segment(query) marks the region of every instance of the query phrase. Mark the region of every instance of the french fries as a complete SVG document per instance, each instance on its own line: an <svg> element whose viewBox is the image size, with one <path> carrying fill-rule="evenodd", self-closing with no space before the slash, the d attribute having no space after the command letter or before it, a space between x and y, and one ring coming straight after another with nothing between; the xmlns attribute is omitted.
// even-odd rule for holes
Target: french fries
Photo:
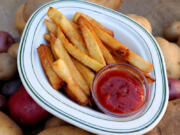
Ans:
<svg viewBox="0 0 180 135"><path fill-rule="evenodd" d="M88 102L88 98L79 85L77 85L76 81L73 79L75 79L72 75L70 70L68 66L63 60L60 59L56 61L53 64L53 68L56 73L62 78L63 78L63 81L64 79L66 83L67 81L67 87L66 91L69 96L74 100L78 102L78 103L82 105L86 105Z"/></svg>
<svg viewBox="0 0 180 135"><path fill-rule="evenodd" d="M84 24L88 27L91 32L93 36L96 40L97 43L100 48L103 55L105 59L107 64L111 64L116 62L115 61L112 55L111 54L101 41L94 31L91 25L87 20L85 20L87 19L82 16L80 16L77 23L79 24L83 23Z"/></svg>
<svg viewBox="0 0 180 135"><path fill-rule="evenodd" d="M101 64L84 53L75 46L73 45L67 40L62 31L61 32L59 28L58 30L58 37L62 42L64 46L68 52L70 54L75 58L88 67L95 71L97 71L101 69L103 66L104 68L103 64Z"/></svg>
<svg viewBox="0 0 180 135"><path fill-rule="evenodd" d="M50 50L48 46L44 45L40 45L37 49L40 60L43 68L45 72L50 83L55 90L59 90L65 83L55 72L52 67L52 64L54 60L53 61L53 57Z"/></svg>
<svg viewBox="0 0 180 135"><path fill-rule="evenodd" d="M51 47L54 51L54 55L55 55L57 59L61 59L68 65L70 65L69 68L72 73L72 74L74 78L74 79L77 83L87 95L88 96L90 96L90 90L88 86L88 85L85 80L77 69L73 62L72 61L71 57L69 55L65 49L61 41L60 39L59 41L58 37L56 40L55 36L52 35L51 38ZM58 28L58 32L59 30L61 28Z"/></svg>
<svg viewBox="0 0 180 135"><path fill-rule="evenodd" d="M56 35L57 29L56 24L55 24L51 21L47 19L45 19L45 23L47 28L49 32L54 33L52 34Z"/></svg>
<svg viewBox="0 0 180 135"><path fill-rule="evenodd" d="M56 25L61 27L61 28L65 34L73 44L79 48L80 50L86 54L88 54L87 49L86 51L86 47L82 37L79 33L76 28L74 28L72 24L61 12L56 9L52 7L50 7L47 14L56 24Z"/></svg>
<svg viewBox="0 0 180 135"><path fill-rule="evenodd" d="M83 36L86 43L87 48L90 56L96 60L100 63L104 65L105 67L106 63L104 59L103 55L100 49L96 39L95 36L82 21L78 24L80 24L80 28Z"/></svg>
<svg viewBox="0 0 180 135"><path fill-rule="evenodd" d="M103 31L112 36L114 36L114 35L113 31L106 28L94 19L89 16L79 12L77 12L74 16L73 21L77 23L77 21L81 15L82 16L86 18L86 19L98 27Z"/></svg>
<svg viewBox="0 0 180 135"><path fill-rule="evenodd" d="M79 62L77 60L73 59L73 62L77 68L83 76L88 84L90 89L92 87L92 83L94 79L95 76L94 72L93 72L88 68Z"/></svg>
<svg viewBox="0 0 180 135"><path fill-rule="evenodd" d="M47 42L50 42L50 35L47 33L46 34L45 32L44 37Z"/></svg>
<svg viewBox="0 0 180 135"><path fill-rule="evenodd" d="M44 37L49 44L50 42L50 47L44 45L40 45L37 49L42 66L52 87L57 90L63 87L65 91L69 98L81 105L85 105L89 104L91 107L92 101L91 90L93 81L96 73L102 68L108 64L119 63L131 64L139 69L143 73L147 80L149 84L153 83L156 80L148 73L153 69L153 65L145 60L135 53L129 49L119 41L114 38L114 32L106 28L94 19L89 16L82 13L78 12L74 15L73 22L67 19L61 12L54 8L50 7L47 14L49 18L44 21L49 32L44 34ZM66 83L68 85L63 85Z"/></svg>
<svg viewBox="0 0 180 135"><path fill-rule="evenodd" d="M151 71L153 67L153 65L145 60L141 57L129 49L119 41L113 37L103 31L95 25L93 23L89 22L92 26L94 30L100 39L109 47L114 51L120 56L134 66L138 68L142 71L147 73Z"/></svg>

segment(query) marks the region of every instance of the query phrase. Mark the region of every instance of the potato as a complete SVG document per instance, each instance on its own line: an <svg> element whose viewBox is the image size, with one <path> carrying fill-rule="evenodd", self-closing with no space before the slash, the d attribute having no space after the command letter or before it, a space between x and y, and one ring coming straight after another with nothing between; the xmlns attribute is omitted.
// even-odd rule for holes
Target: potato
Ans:
<svg viewBox="0 0 180 135"><path fill-rule="evenodd" d="M180 131L179 127L180 125L180 112L179 114L180 110L180 99L175 100L171 101L168 104L168 106L166 112L164 116L160 122L153 130L146 134L144 135L179 135Z"/></svg>
<svg viewBox="0 0 180 135"><path fill-rule="evenodd" d="M23 135L23 133L19 126L7 116L7 115L0 111L0 135Z"/></svg>
<svg viewBox="0 0 180 135"><path fill-rule="evenodd" d="M64 125L68 125L68 123L54 116L55 117L52 117L46 121L44 129L45 127L45 129L49 128L56 127Z"/></svg>
<svg viewBox="0 0 180 135"><path fill-rule="evenodd" d="M180 46L180 34L177 42L177 45Z"/></svg>
<svg viewBox="0 0 180 135"><path fill-rule="evenodd" d="M167 72L168 77L177 79L180 78L180 49L175 43L171 43L164 39L160 37L156 37L157 42L158 42L161 49L163 53L165 60Z"/></svg>
<svg viewBox="0 0 180 135"><path fill-rule="evenodd" d="M169 25L164 31L164 35L167 40L172 41L177 41L179 36L180 36L180 21L177 21L173 22L170 24Z"/></svg>
<svg viewBox="0 0 180 135"><path fill-rule="evenodd" d="M12 44L8 49L8 53L15 58L17 58L18 49L19 47L19 43L14 43L16 44Z"/></svg>
<svg viewBox="0 0 180 135"><path fill-rule="evenodd" d="M109 8L116 10L118 10L121 5L122 5L123 1L124 0L85 0L87 1L95 3Z"/></svg>
<svg viewBox="0 0 180 135"><path fill-rule="evenodd" d="M24 4L20 6L17 10L15 16L15 21L14 19L16 27L19 33L19 34L23 34L22 33L26 24L26 21L25 21L23 16Z"/></svg>
<svg viewBox="0 0 180 135"><path fill-rule="evenodd" d="M12 78L13 78L16 73L17 69L16 59L11 56L10 54L6 53L0 53L0 63L1 61L0 68L0 80L8 80Z"/></svg>
<svg viewBox="0 0 180 135"><path fill-rule="evenodd" d="M54 0L27 0L25 3L23 11L24 11L23 17L24 17L25 22L27 22L27 21L34 11L36 10L41 6L47 2L52 1Z"/></svg>
<svg viewBox="0 0 180 135"><path fill-rule="evenodd" d="M152 28L150 23L147 18L143 17L144 16L139 16L135 14L127 14L127 16L133 19L143 26L145 28L151 33L152 33Z"/></svg>
<svg viewBox="0 0 180 135"><path fill-rule="evenodd" d="M46 129L39 133L38 135L92 135L92 134L85 131L79 128L72 126L58 126L60 127L55 127Z"/></svg>
<svg viewBox="0 0 180 135"><path fill-rule="evenodd" d="M0 53L5 52L7 52L8 48L14 43L14 40L12 36L8 33L4 31L0 31Z"/></svg>

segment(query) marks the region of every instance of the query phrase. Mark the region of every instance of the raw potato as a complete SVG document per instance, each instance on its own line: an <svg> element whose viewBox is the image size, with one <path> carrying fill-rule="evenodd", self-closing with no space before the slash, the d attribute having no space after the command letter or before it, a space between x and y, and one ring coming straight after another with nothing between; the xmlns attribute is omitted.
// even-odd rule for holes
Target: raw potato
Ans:
<svg viewBox="0 0 180 135"><path fill-rule="evenodd" d="M68 125L68 123L56 117L54 117L50 118L50 119L46 121L44 129L45 127L45 129L49 128L56 127L64 125Z"/></svg>
<svg viewBox="0 0 180 135"><path fill-rule="evenodd" d="M156 39L159 44L164 56L165 60L166 66L168 77L177 79L180 78L180 49L175 43L171 43L164 39L160 37L156 37Z"/></svg>
<svg viewBox="0 0 180 135"><path fill-rule="evenodd" d="M13 78L16 73L17 69L16 59L11 56L10 54L6 53L0 53L0 63L1 61L0 68L0 80L8 80L12 78Z"/></svg>
<svg viewBox="0 0 180 135"><path fill-rule="evenodd" d="M179 36L180 36L180 21L176 21L172 23L164 30L164 35L167 40L172 41L177 41Z"/></svg>
<svg viewBox="0 0 180 135"><path fill-rule="evenodd" d="M23 34L22 33L26 24L26 21L25 21L23 16L24 4L20 6L17 10L15 16L15 24L17 29L19 33L19 34Z"/></svg>
<svg viewBox="0 0 180 135"><path fill-rule="evenodd" d="M41 6L46 3L50 1L54 1L52 0L27 0L24 6L24 10L23 8L24 13L23 16L25 21L27 22L27 21L34 11L36 10Z"/></svg>
<svg viewBox="0 0 180 135"><path fill-rule="evenodd" d="M177 45L180 46L180 34L177 42Z"/></svg>
<svg viewBox="0 0 180 135"><path fill-rule="evenodd" d="M19 43L16 43L12 45L8 48L8 53L15 58L17 58L18 49L19 47Z"/></svg>
<svg viewBox="0 0 180 135"><path fill-rule="evenodd" d="M163 118L160 122L153 130L146 134L144 135L179 135L180 131L179 129L180 125L180 112L179 114L180 110L180 99L176 99L178 100L174 100L170 102L169 102L167 110L164 117Z"/></svg>
<svg viewBox="0 0 180 135"><path fill-rule="evenodd" d="M23 132L22 131L16 123L10 119L7 115L0 111L0 135L23 135Z"/></svg>
<svg viewBox="0 0 180 135"><path fill-rule="evenodd" d="M147 18L143 17L144 16L139 16L135 14L127 14L127 16L133 19L143 26L145 28L151 33L152 33L152 28L150 23Z"/></svg>
<svg viewBox="0 0 180 135"><path fill-rule="evenodd" d="M109 8L116 10L118 10L123 3L123 0L85 0L87 1L95 3Z"/></svg>
<svg viewBox="0 0 180 135"><path fill-rule="evenodd" d="M60 126L58 127L49 128L45 130L44 130L37 135L92 135L92 134L85 131L79 128L71 126Z"/></svg>

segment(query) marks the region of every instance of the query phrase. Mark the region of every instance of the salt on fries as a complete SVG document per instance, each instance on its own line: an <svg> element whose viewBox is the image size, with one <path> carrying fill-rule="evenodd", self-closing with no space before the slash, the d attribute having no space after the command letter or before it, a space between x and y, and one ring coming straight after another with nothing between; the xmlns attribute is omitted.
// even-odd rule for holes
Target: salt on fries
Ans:
<svg viewBox="0 0 180 135"><path fill-rule="evenodd" d="M82 13L78 12L74 15L73 22L67 19L61 12L54 8L50 7L47 14L50 19L45 19L45 23L49 33L44 33L44 38L50 43L50 47L44 45L40 45L37 49L41 63L44 70L50 83L54 89L59 89L63 87L68 96L74 101L75 101L81 105L87 105L91 99L91 91L90 91L95 75L95 73L108 64L119 62L124 63L129 63L134 66L138 68L143 72L149 83L153 83L155 80L148 74L152 69L153 65L142 58L135 53L130 50L124 45L119 41L114 38L114 32L106 28L94 19L89 16Z"/></svg>

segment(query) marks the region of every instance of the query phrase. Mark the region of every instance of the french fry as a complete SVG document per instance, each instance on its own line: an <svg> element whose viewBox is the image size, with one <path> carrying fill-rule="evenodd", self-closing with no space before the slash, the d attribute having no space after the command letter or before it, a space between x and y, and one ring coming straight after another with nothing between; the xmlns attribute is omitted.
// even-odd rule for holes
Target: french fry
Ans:
<svg viewBox="0 0 180 135"><path fill-rule="evenodd" d="M80 22L80 28L83 36L86 43L87 48L90 56L96 60L100 63L104 65L105 67L106 63L104 59L103 55L97 42L95 35L93 35L93 34L88 28L81 20Z"/></svg>
<svg viewBox="0 0 180 135"><path fill-rule="evenodd" d="M88 99L86 95L83 91L81 87L78 85L74 79L73 75L70 73L72 73L68 67L68 65L62 60L60 59L58 60L53 63L53 67L54 71L58 74L59 77L63 78L67 84L67 88L66 90L68 91L66 91L69 96L74 100L78 102L79 104L83 105L87 105L88 103Z"/></svg>
<svg viewBox="0 0 180 135"><path fill-rule="evenodd" d="M94 19L89 16L79 12L78 12L74 15L73 20L73 21L77 23L77 21L81 15L82 16L86 18L86 19L98 27L103 31L112 36L114 36L114 35L113 31L106 28Z"/></svg>
<svg viewBox="0 0 180 135"><path fill-rule="evenodd" d="M73 59L73 62L77 68L83 76L88 84L90 89L92 87L92 83L94 79L95 76L94 72L93 72L88 68L79 62L77 60Z"/></svg>
<svg viewBox="0 0 180 135"><path fill-rule="evenodd" d="M144 73L144 75L146 78L149 84L151 84L156 80L147 73Z"/></svg>
<svg viewBox="0 0 180 135"><path fill-rule="evenodd" d="M94 31L91 25L88 21L87 19L82 16L80 16L77 23L80 24L80 23L84 23L89 29L93 35L96 40L97 43L101 50L101 52L102 52L107 64L111 64L116 62L115 61L112 55L111 54L101 41Z"/></svg>
<svg viewBox="0 0 180 135"><path fill-rule="evenodd" d="M56 90L58 90L65 84L63 80L59 77L58 76L55 72L52 67L53 59L53 57L50 50L48 46L44 45L40 45L37 49L40 60L45 73L52 87Z"/></svg>
<svg viewBox="0 0 180 135"><path fill-rule="evenodd" d="M64 47L65 47L69 54L70 54L79 61L88 67L95 71L101 70L100 69L104 66L98 62L90 57L84 53L79 49L75 46L70 43L66 38L62 31L60 30L58 30L58 37L62 42Z"/></svg>
<svg viewBox="0 0 180 135"><path fill-rule="evenodd" d="M134 66L138 68L142 71L147 73L151 71L153 69L153 65L145 60L141 57L129 49L119 41L117 40L113 37L103 31L95 25L90 22L89 22L93 27L94 30L100 39L109 47L114 51L120 56Z"/></svg>
<svg viewBox="0 0 180 135"><path fill-rule="evenodd" d="M58 38L56 40L55 36L51 35L51 46L53 47L51 47L54 51L55 54L54 55L58 58L56 59L61 59L67 64L69 68L72 73L72 75L77 83L88 96L90 96L90 88L89 88L87 83L83 77L77 69L68 53L64 47L62 43Z"/></svg>
<svg viewBox="0 0 180 135"><path fill-rule="evenodd" d="M49 42L50 42L50 35L47 33L45 33L44 36L45 40Z"/></svg>
<svg viewBox="0 0 180 135"><path fill-rule="evenodd" d="M50 7L47 14L57 25L61 27L61 28L65 34L73 44L79 48L80 50L86 54L88 54L86 48L85 44L82 37L78 32L76 28L74 28L72 24L61 12L56 9L52 7Z"/></svg>
<svg viewBox="0 0 180 135"><path fill-rule="evenodd" d="M54 34L55 35L56 35L57 29L56 23L55 25L52 21L51 21L47 19L44 20L44 21L47 27L48 31Z"/></svg>

